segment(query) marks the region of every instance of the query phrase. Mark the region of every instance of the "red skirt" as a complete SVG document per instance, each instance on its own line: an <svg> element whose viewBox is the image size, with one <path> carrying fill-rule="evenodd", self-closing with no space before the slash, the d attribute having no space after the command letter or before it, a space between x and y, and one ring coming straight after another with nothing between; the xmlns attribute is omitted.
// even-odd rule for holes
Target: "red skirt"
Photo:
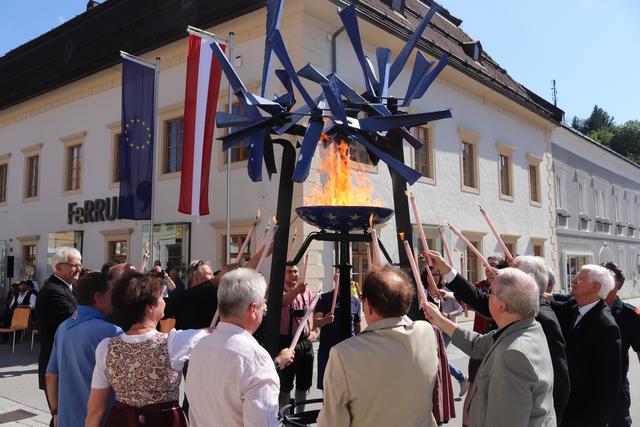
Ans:
<svg viewBox="0 0 640 427"><path fill-rule="evenodd" d="M137 407L116 401L115 405L112 407L107 416L104 426L109 427L139 427L143 426L164 427L187 427L188 425L184 412L177 401L165 402Z"/></svg>

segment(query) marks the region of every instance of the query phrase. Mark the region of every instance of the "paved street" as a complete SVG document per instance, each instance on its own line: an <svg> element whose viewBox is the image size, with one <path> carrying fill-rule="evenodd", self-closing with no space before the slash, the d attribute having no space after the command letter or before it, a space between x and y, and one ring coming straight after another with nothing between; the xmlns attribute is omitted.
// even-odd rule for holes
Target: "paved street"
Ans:
<svg viewBox="0 0 640 427"><path fill-rule="evenodd" d="M0 424L4 426L43 426L48 425L49 415L43 392L37 389L37 355L38 351L37 342L32 352L29 348L30 336L25 336L23 342L16 345L16 354L11 354L11 344L0 344ZM629 376L631 383L632 406L631 415L636 422L640 422L640 369L640 365L636 354L631 354ZM468 357L455 347L449 346L449 360L466 373ZM450 422L449 426L458 427L462 425L460 416ZM310 398L322 397L314 384ZM461 414L462 402L456 402L456 414ZM468 328L472 327L472 322L463 320L461 326ZM640 297L628 301L636 306L640 305ZM454 392L459 390L454 380Z"/></svg>

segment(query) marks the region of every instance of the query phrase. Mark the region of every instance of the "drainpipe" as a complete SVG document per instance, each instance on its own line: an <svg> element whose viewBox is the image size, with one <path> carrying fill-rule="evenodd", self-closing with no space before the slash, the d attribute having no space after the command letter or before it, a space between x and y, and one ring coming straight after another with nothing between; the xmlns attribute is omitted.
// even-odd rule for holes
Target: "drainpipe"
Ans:
<svg viewBox="0 0 640 427"><path fill-rule="evenodd" d="M345 31L345 27L343 26L340 28L335 32L331 35L331 69L332 73L336 73L337 69L337 60L336 58L337 54L336 50L337 50L336 42L337 38L341 33Z"/></svg>

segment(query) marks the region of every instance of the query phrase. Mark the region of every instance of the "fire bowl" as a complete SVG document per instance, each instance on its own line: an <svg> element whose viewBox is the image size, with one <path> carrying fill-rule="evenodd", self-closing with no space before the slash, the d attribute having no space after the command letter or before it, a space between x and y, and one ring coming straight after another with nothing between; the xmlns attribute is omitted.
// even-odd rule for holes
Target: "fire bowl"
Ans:
<svg viewBox="0 0 640 427"><path fill-rule="evenodd" d="M305 206L296 208L296 212L304 221L321 229L336 231L348 231L369 228L370 215L373 214L373 226L386 223L391 217L394 211L388 208L371 206Z"/></svg>

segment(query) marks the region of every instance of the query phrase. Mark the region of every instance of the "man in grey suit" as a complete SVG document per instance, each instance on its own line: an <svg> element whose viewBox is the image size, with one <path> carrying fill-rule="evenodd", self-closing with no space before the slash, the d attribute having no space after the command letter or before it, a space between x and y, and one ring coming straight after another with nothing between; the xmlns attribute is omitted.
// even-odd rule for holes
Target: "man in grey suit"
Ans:
<svg viewBox="0 0 640 427"><path fill-rule="evenodd" d="M438 370L437 340L433 327L425 321L410 322L404 318L410 307L414 292L405 273L393 267L388 266L368 272L363 285L363 308L368 327L360 334L343 341L331 349L323 381L324 391L324 405L318 417L318 427L349 426L382 426L435 427L436 423L432 411L432 395Z"/></svg>
<svg viewBox="0 0 640 427"><path fill-rule="evenodd" d="M454 323L443 317L435 305L424 306L426 316L431 322L452 337L452 343L473 358L483 359L471 392L469 411L469 426L556 426L556 418L553 403L553 367L545 336L540 324L534 319L538 311L539 288L531 276L514 268L499 270L493 284L489 302L489 310L499 329L484 335L461 329Z"/></svg>

